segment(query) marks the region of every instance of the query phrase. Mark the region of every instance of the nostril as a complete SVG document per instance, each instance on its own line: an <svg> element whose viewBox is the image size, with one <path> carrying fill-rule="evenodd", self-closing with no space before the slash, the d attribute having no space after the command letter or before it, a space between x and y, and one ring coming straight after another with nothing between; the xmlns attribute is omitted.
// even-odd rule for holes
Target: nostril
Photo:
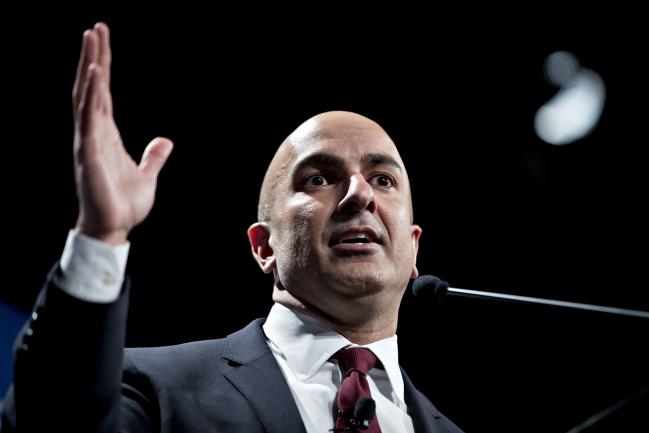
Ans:
<svg viewBox="0 0 649 433"><path fill-rule="evenodd" d="M340 203L338 207L338 213L345 215L351 215L355 214L360 213L365 210L369 211L371 213L375 213L377 209L377 205L374 199L367 202L363 202L358 200L351 199L347 199Z"/></svg>
<svg viewBox="0 0 649 433"><path fill-rule="evenodd" d="M349 214L359 213L360 208L357 202L353 200L347 200L340 204L338 209L340 213L348 215Z"/></svg>

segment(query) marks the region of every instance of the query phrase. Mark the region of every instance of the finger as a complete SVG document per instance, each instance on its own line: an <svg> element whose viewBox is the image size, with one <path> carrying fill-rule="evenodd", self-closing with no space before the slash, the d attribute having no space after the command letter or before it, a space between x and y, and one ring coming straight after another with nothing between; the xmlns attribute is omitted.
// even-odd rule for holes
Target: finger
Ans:
<svg viewBox="0 0 649 433"><path fill-rule="evenodd" d="M73 104L74 114L76 115L84 90L85 90L88 73L88 69L91 64L96 62L97 52L97 45L98 41L96 33L91 30L86 30L83 37L82 46L75 82L73 88Z"/></svg>
<svg viewBox="0 0 649 433"><path fill-rule="evenodd" d="M112 95L109 88L105 77L102 81L102 109L104 114L111 117L113 116L113 112ZM104 77L106 74L104 72Z"/></svg>
<svg viewBox="0 0 649 433"><path fill-rule="evenodd" d="M82 93L79 109L80 113L80 122L79 127L81 134L84 139L91 135L100 114L102 94L101 83L101 69L96 63L92 63L88 68L86 80L86 85Z"/></svg>
<svg viewBox="0 0 649 433"><path fill-rule="evenodd" d="M107 81L107 77L108 71L102 66L96 63L95 67L96 77L98 84L98 98L96 101L96 108L100 110L104 115L112 117L113 113L112 100L112 95Z"/></svg>
<svg viewBox="0 0 649 433"><path fill-rule="evenodd" d="M112 54L110 44L110 32L108 27L104 22L100 22L95 25L94 29L98 37L98 50L97 63L103 68L106 84L110 89L110 73Z"/></svg>
<svg viewBox="0 0 649 433"><path fill-rule="evenodd" d="M144 173L152 177L156 177L168 158L173 148L173 144L171 140L161 137L157 137L150 142L146 148L143 154L139 167Z"/></svg>

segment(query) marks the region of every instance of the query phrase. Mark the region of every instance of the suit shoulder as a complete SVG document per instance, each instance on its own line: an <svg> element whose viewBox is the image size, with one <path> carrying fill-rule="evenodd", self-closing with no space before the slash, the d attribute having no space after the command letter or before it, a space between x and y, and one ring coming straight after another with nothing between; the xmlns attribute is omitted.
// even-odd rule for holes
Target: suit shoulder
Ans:
<svg viewBox="0 0 649 433"><path fill-rule="evenodd" d="M177 374L182 371L205 367L209 364L214 364L221 361L225 345L225 339L217 339L213 340L205 340L186 343L176 345L156 347L125 348L125 370L135 370L148 373L163 373L167 370L171 374ZM168 370L173 369L173 373Z"/></svg>

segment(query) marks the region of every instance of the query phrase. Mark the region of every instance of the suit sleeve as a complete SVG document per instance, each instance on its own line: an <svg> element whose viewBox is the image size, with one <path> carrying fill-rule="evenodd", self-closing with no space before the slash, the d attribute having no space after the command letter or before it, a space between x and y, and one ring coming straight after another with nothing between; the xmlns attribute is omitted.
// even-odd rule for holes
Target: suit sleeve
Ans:
<svg viewBox="0 0 649 433"><path fill-rule="evenodd" d="M126 279L119 298L114 302L102 304L86 302L69 295L54 285L54 275L61 270L57 264L49 274L44 287L40 293L31 316L16 341L14 348L15 365L13 385L7 396L2 421L2 431L15 433L52 431L83 432L151 431L152 426L147 411L147 398L134 386L122 384L125 335L128 307L129 280Z"/></svg>

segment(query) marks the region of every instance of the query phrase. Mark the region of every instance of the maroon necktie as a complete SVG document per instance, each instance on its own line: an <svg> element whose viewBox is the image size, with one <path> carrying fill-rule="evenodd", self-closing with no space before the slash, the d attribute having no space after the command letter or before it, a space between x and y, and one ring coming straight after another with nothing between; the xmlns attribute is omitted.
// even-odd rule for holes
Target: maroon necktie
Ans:
<svg viewBox="0 0 649 433"><path fill-rule="evenodd" d="M371 398L370 388L366 378L367 372L372 368L381 364L376 357L369 349L358 347L342 349L331 357L337 360L343 373L343 377L339 389L337 399L337 404L338 412L335 424L335 431L346 431L353 432L357 431L349 420L353 417L355 406L359 399L363 397ZM367 430L363 430L368 433L382 433L376 416L375 414L370 421Z"/></svg>

